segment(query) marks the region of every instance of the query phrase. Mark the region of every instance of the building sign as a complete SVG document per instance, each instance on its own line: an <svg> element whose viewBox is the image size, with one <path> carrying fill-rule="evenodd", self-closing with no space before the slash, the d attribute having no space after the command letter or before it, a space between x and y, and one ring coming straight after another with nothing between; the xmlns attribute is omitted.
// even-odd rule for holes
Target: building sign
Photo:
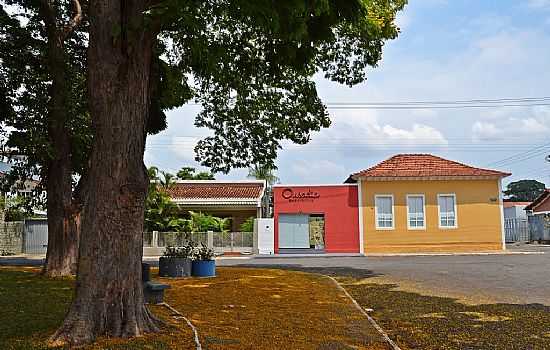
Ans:
<svg viewBox="0 0 550 350"><path fill-rule="evenodd" d="M287 188L282 191L282 197L290 202L308 201L312 201L319 198L320 196L319 192L313 191L310 188L306 191L296 191L290 188Z"/></svg>

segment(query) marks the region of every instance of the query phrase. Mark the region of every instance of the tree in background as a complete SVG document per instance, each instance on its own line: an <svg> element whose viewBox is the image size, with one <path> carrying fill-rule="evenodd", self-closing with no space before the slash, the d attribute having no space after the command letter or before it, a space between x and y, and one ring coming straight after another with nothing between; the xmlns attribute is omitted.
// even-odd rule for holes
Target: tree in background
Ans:
<svg viewBox="0 0 550 350"><path fill-rule="evenodd" d="M19 196L11 197L7 197L2 194L0 197L0 207L1 215L3 215L2 221L10 222L11 221L21 221L29 217L33 216L32 210L29 203L28 198Z"/></svg>
<svg viewBox="0 0 550 350"><path fill-rule="evenodd" d="M263 164L264 165L255 164L254 166L249 168L248 173L248 177L260 180L265 180L268 186L271 187L280 180L275 174L277 167L273 165Z"/></svg>
<svg viewBox="0 0 550 350"><path fill-rule="evenodd" d="M160 171L161 176L159 178L158 182L161 187L166 190L167 189L173 186L175 182L175 176L172 174L168 172Z"/></svg>
<svg viewBox="0 0 550 350"><path fill-rule="evenodd" d="M19 157L6 179L6 186L39 176L42 180L38 190L47 189L48 235L48 249L43 272L50 276L68 275L76 271L80 211L79 204L80 191L73 193L75 182L73 175L83 175L86 155L89 150L91 130L86 103L86 46L82 10L79 1L60 3L49 1L5 0L0 8L0 62L0 100L1 110L0 119L4 126L14 129L7 135L6 145ZM10 15L4 9L4 4L11 5Z"/></svg>
<svg viewBox="0 0 550 350"><path fill-rule="evenodd" d="M252 216L248 218L240 225L240 231L243 232L253 232L254 228L254 222L255 218L256 217Z"/></svg>
<svg viewBox="0 0 550 350"><path fill-rule="evenodd" d="M507 199L511 201L526 202L532 202L543 193L546 187L545 184L535 180L520 180L511 183L507 185L507 189L503 192Z"/></svg>
<svg viewBox="0 0 550 350"><path fill-rule="evenodd" d="M384 41L398 37L398 29L394 24L396 13L404 7L406 0L366 0L303 2L291 0L277 1L177 1L173 0L120 2L105 0L91 0L89 4L88 103L93 125L93 145L89 163L87 185L93 192L88 196L83 216L75 297L62 325L52 337L52 345L70 344L77 345L93 341L98 336L131 337L158 330L158 324L143 303L141 276L144 206L149 180L143 161L147 128L152 116L151 110L157 86L151 76L157 57L155 50L161 40L171 45L163 60L175 68L174 75L194 79L192 93L203 109L196 119L196 126L213 129L213 135L200 140L195 149L199 162L217 172L256 163L273 165L282 139L301 144L309 142L311 132L330 125L326 108L318 96L313 78L314 73L322 71L328 79L351 86L365 81L368 67L375 67L380 60Z"/></svg>
<svg viewBox="0 0 550 350"><path fill-rule="evenodd" d="M215 180L214 174L210 173L212 172L203 171L196 173L196 169L192 167L183 167L177 172L176 177L180 180Z"/></svg>
<svg viewBox="0 0 550 350"><path fill-rule="evenodd" d="M255 164L254 166L249 168L248 177L266 181L267 186L264 192L264 195L262 199L262 217L272 217L273 199L273 193L272 186L280 180L275 174L277 167L273 165L263 164Z"/></svg>

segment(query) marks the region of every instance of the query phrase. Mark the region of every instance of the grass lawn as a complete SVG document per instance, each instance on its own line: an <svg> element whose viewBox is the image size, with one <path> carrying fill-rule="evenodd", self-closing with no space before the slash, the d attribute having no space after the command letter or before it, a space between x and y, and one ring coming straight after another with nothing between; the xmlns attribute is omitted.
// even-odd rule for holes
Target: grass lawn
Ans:
<svg viewBox="0 0 550 350"><path fill-rule="evenodd" d="M468 305L458 302L454 299L421 295L417 293L395 290L396 285L372 283L368 278L339 277L338 280L359 303L363 307L373 308L375 311L371 314L390 336L403 349L520 349L550 349L550 307L537 304L528 305L508 304L492 304Z"/></svg>
<svg viewBox="0 0 550 350"><path fill-rule="evenodd" d="M173 286L167 292L166 301L190 319L197 328L204 349L387 349L376 332L334 285L325 277L297 272L276 270L233 268L218 268L219 277L208 279L162 279ZM46 340L61 322L71 299L73 280L51 280L39 276L36 269L26 268L0 268L0 349L46 349ZM192 332L183 321L174 319L164 307L153 306L152 310L161 318L167 321L167 325L161 333L129 340L103 339L83 349L193 349Z"/></svg>
<svg viewBox="0 0 550 350"><path fill-rule="evenodd" d="M161 279L173 285L167 292L166 299L168 303L188 316L198 328L202 342L207 349L322 349L328 350L367 349L388 349L380 337L364 316L355 309L348 298L326 277L299 272L268 269L234 268L219 268L219 278L209 279L181 279L177 280Z"/></svg>

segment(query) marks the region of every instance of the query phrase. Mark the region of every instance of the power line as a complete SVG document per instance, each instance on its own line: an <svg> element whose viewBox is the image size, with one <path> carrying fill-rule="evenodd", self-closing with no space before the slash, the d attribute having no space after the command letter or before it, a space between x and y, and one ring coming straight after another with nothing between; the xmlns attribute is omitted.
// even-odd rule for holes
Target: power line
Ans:
<svg viewBox="0 0 550 350"><path fill-rule="evenodd" d="M522 107L545 106L550 106L550 103L528 103L526 104L502 104L480 105L449 105L441 106L443 105L430 106L426 105L420 106L398 106L400 105L392 106L376 106L368 105L346 106L336 106L327 104L327 109L338 110L406 110L429 109L455 109L478 108L491 108L514 107Z"/></svg>
<svg viewBox="0 0 550 350"><path fill-rule="evenodd" d="M354 102L350 101L342 102L325 102L328 109L338 110L353 109L363 110L364 109L387 109L398 110L402 109L406 110L419 109L450 109L473 108L487 108L518 107L550 106L550 96L543 96L539 97L496 98L492 99L467 99L447 100L391 101L375 101L371 102L365 101L360 101ZM201 103L189 103L186 105L197 106L201 106Z"/></svg>
<svg viewBox="0 0 550 350"><path fill-rule="evenodd" d="M537 155L542 151L543 153L546 152L546 148L550 146L550 142L548 143L542 144L523 152L515 154L506 158L487 164L490 165L500 165L507 164L507 163L520 161L523 159L531 159L529 158L525 158L532 155L536 156Z"/></svg>
<svg viewBox="0 0 550 350"><path fill-rule="evenodd" d="M335 105L412 105L416 104L427 105L442 104L446 105L451 104L477 104L512 103L535 102L548 101L550 100L550 96L544 96L542 97L532 97L510 98L484 99L453 100L441 101L434 100L428 101L405 101L383 102L329 102L326 104Z"/></svg>

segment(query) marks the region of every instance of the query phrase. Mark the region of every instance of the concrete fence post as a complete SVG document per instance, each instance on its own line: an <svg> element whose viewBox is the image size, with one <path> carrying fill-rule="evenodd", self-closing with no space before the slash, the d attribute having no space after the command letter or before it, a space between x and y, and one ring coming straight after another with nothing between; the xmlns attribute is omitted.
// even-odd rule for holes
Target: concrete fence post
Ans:
<svg viewBox="0 0 550 350"><path fill-rule="evenodd" d="M159 236L158 231L154 231L153 230L152 235L151 247L158 247L158 240Z"/></svg>
<svg viewBox="0 0 550 350"><path fill-rule="evenodd" d="M213 239L214 233L213 231L207 231L207 247L213 249L214 247Z"/></svg>

